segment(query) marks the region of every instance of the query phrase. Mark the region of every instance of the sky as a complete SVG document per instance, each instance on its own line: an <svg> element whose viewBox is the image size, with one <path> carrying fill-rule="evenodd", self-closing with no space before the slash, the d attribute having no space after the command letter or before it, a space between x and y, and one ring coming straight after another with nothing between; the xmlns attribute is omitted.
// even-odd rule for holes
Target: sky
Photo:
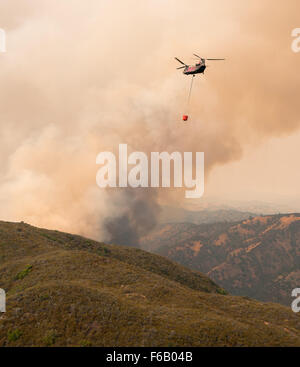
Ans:
<svg viewBox="0 0 300 367"><path fill-rule="evenodd" d="M0 28L5 29L7 53L0 53L0 152L2 160L0 171L0 218L4 220L23 221L36 225L78 233L98 239L118 239L123 232L134 241L155 226L160 205L186 206L183 190L100 190L96 184L96 155L103 151L116 151L119 144L126 143L131 151L205 152L206 198L214 197L244 200L284 200L298 197L300 178L298 171L300 124L299 111L300 55L291 51L292 30L299 27L299 0L290 0L284 3L268 0L243 2L235 0L190 1L164 0L65 1L57 0L0 0ZM187 63L193 63L193 52L208 58L226 57L226 62L210 63L204 76L198 76L195 80L187 125L182 123L181 117L186 111L186 101L190 79L177 70L175 55Z"/></svg>
<svg viewBox="0 0 300 367"><path fill-rule="evenodd" d="M298 132L284 137L276 137L268 139L265 143L255 147L245 149L243 156L240 160L232 162L224 166L215 167L210 175L207 190L213 195L226 196L230 199L235 200L256 200L276 202L283 204L285 201L288 205L292 200L296 205L294 206L300 210L299 203L300 171L298 168L298 158L300 155L300 133Z"/></svg>

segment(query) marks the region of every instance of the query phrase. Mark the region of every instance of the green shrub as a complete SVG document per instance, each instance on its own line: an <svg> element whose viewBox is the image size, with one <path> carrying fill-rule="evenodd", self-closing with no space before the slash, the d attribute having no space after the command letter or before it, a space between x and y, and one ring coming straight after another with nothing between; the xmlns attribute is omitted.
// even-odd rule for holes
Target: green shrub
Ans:
<svg viewBox="0 0 300 367"><path fill-rule="evenodd" d="M47 300L50 299L50 295L46 293L42 294L40 294L39 297L41 301Z"/></svg>
<svg viewBox="0 0 300 367"><path fill-rule="evenodd" d="M97 254L101 256L108 256L110 254L110 250L105 247L101 247L103 248L99 248L97 251Z"/></svg>
<svg viewBox="0 0 300 367"><path fill-rule="evenodd" d="M46 336L44 337L43 342L47 345L45 346L50 346L55 344L56 340L56 336L57 338L55 331L51 330L50 330Z"/></svg>
<svg viewBox="0 0 300 367"><path fill-rule="evenodd" d="M8 341L12 342L15 341L16 341L21 337L22 333L19 329L14 329L16 330L9 331L8 334Z"/></svg>
<svg viewBox="0 0 300 367"><path fill-rule="evenodd" d="M91 347L92 345L93 344L89 341L87 340L83 340L81 341L80 342L80 346L83 347Z"/></svg>
<svg viewBox="0 0 300 367"><path fill-rule="evenodd" d="M18 273L15 278L17 280L21 280L25 278L25 276L26 276L30 273L32 269L32 265L27 265L26 268Z"/></svg>
<svg viewBox="0 0 300 367"><path fill-rule="evenodd" d="M228 295L228 292L222 288L217 288L217 290L216 290L218 294L224 295Z"/></svg>

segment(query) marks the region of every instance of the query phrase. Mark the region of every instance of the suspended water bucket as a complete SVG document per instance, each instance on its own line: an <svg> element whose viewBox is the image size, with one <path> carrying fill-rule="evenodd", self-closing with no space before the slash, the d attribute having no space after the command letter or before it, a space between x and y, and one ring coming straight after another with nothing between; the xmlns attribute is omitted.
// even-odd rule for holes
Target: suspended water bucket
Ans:
<svg viewBox="0 0 300 367"><path fill-rule="evenodd" d="M188 115L183 115L183 119L182 117L183 121L187 121L188 119Z"/></svg>

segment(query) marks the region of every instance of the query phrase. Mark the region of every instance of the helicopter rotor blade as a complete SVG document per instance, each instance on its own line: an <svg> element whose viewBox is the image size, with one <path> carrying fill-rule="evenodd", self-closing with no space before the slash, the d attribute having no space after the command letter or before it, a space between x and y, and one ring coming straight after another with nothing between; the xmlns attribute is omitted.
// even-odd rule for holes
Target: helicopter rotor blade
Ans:
<svg viewBox="0 0 300 367"><path fill-rule="evenodd" d="M217 61L226 60L223 58L207 58L205 59L196 54L192 54L195 56L200 59L204 60L213 61Z"/></svg>
<svg viewBox="0 0 300 367"><path fill-rule="evenodd" d="M187 67L185 66L181 66L183 67L178 67L177 70L182 69Z"/></svg>
<svg viewBox="0 0 300 367"><path fill-rule="evenodd" d="M176 57L174 58L180 63L185 66L187 66L187 65Z"/></svg>

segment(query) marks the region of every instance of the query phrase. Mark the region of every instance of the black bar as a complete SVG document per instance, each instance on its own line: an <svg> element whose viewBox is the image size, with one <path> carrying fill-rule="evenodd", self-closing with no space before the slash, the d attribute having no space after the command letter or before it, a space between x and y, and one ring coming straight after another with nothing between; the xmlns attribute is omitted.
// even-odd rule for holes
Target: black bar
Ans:
<svg viewBox="0 0 300 367"><path fill-rule="evenodd" d="M63 358L74 358L79 363L84 363L84 366L93 360L93 365L106 366L149 366L154 365L185 366L202 366L216 362L224 364L227 360L232 365L241 365L245 360L249 363L256 363L264 357L271 358L287 357L288 358L299 356L299 348L149 348L145 347L129 348L97 348L93 347L81 348L37 348L0 348L0 358L7 357L10 364L16 360L24 361L29 360L31 364L37 363L40 367L41 360L39 356L49 363L57 363Z"/></svg>

